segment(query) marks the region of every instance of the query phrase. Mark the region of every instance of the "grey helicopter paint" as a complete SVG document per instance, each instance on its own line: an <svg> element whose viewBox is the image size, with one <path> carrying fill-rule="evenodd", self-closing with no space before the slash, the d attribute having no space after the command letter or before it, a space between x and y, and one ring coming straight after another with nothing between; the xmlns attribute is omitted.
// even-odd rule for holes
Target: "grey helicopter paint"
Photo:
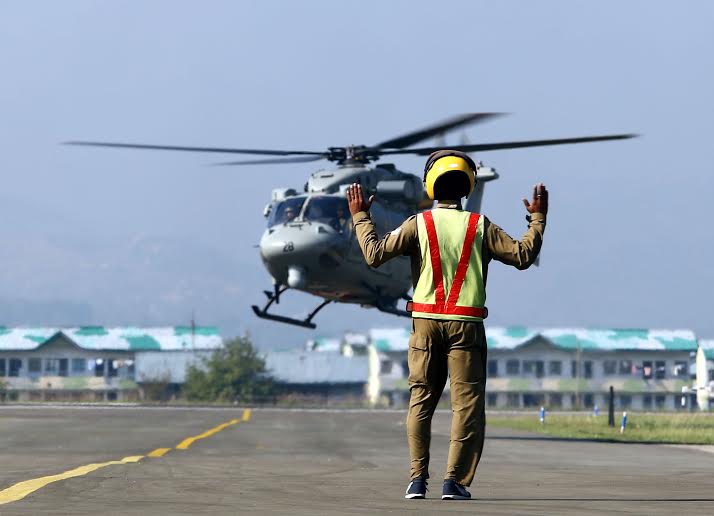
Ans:
<svg viewBox="0 0 714 516"><path fill-rule="evenodd" d="M433 203L426 198L421 179L413 174L401 171L391 164L371 164L386 155L411 154L425 156L443 147L412 147L418 143L443 135L449 131L498 117L500 113L473 113L457 116L419 130L369 146L329 147L326 151L282 150L198 147L79 141L66 142L72 145L135 149L259 155L273 157L220 163L225 166L298 163L325 160L337 163L335 168L319 170L311 174L302 192L289 188L275 189L264 212L269 224L260 241L260 256L274 283L272 289L264 291L267 301L263 307L253 305L254 314L265 319L314 329L313 317L330 302L354 303L396 315L409 316L397 306L400 300L407 300L412 286L409 258L405 256L392 259L377 269L367 266L352 227L345 192L349 184L360 183L368 193L377 196L370 213L378 233L382 235L398 227L408 217L431 207ZM636 135L630 134L557 139L458 145L448 147L465 152L475 152L626 139ZM295 290L319 296L323 300L302 320L270 312L288 290ZM484 183L499 178L495 170L478 163L476 187L463 208L477 213L482 200Z"/></svg>
<svg viewBox="0 0 714 516"><path fill-rule="evenodd" d="M396 301L405 297L411 287L411 275L408 257L399 257L376 269L367 266L355 237L345 196L345 188L352 183L360 183L368 190L376 193L377 200L373 204L371 214L379 233L383 234L397 227L407 218L417 212L418 206L424 197L421 181L412 174L401 172L389 164L371 168L358 164L346 164L334 169L318 171L312 174L303 193L281 189L273 192L273 200L268 210L269 225L260 242L261 256L265 266L278 285L315 294L327 300L373 306L385 311L397 313ZM285 211L290 206L294 213L288 218Z"/></svg>

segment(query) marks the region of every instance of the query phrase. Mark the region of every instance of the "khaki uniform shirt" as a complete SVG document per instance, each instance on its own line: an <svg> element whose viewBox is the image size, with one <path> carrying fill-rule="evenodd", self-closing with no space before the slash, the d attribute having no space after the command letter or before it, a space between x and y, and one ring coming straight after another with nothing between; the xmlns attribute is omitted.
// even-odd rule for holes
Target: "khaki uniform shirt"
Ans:
<svg viewBox="0 0 714 516"><path fill-rule="evenodd" d="M358 241L368 265L378 267L393 257L405 255L411 258L412 281L415 288L421 271L421 254L417 229L416 215L410 217L398 228L388 233L380 240L367 212L359 212L353 216L353 223ZM529 226L521 241L514 240L498 226L485 217L482 255L484 286L486 282L488 263L493 259L522 270L528 268L536 259L541 247L547 217L541 213L535 213L530 216ZM461 209L460 203L447 202L437 204L438 208Z"/></svg>

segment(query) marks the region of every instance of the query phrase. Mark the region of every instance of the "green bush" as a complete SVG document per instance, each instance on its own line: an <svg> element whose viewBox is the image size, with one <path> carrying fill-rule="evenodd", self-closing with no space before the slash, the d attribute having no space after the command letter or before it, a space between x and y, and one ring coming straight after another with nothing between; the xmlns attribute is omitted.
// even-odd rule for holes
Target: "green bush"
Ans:
<svg viewBox="0 0 714 516"><path fill-rule="evenodd" d="M259 355L248 337L244 336L226 342L223 348L218 350L204 363L202 367L190 366L187 372L186 382L184 386L184 394L189 401L220 402L236 402L245 403L258 402L274 394L274 386L272 380L267 373L265 362Z"/></svg>

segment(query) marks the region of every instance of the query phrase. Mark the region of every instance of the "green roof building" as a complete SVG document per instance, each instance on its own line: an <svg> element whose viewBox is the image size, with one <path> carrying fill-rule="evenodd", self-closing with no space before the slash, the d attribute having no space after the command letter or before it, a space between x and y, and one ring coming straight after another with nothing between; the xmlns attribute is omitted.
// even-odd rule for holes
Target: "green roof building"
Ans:
<svg viewBox="0 0 714 516"><path fill-rule="evenodd" d="M591 409L596 405L606 407L610 385L615 389L617 409L660 410L677 410L691 406L689 400L682 406L682 389L690 387L692 382L691 373L698 344L695 334L688 330L553 328L538 328L518 326L492 327L487 325L488 355L486 404L490 408L535 409L544 406L553 409ZM388 328L370 330L370 341L376 357L373 361L370 390L372 400L388 401L394 405L404 405L408 397L406 357L409 343L410 328Z"/></svg>
<svg viewBox="0 0 714 516"><path fill-rule="evenodd" d="M160 327L154 328L86 326L65 328L53 327L0 327L0 379L4 385L0 398L22 401L129 401L142 398L142 385L154 384L177 385L184 382L186 369L222 346L222 339L215 327Z"/></svg>

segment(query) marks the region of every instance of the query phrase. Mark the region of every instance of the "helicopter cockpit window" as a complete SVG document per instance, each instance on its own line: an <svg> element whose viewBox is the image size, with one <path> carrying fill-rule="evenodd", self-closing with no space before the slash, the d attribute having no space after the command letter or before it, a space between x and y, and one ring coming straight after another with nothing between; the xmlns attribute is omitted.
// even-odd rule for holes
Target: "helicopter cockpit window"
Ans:
<svg viewBox="0 0 714 516"><path fill-rule="evenodd" d="M272 211L268 223L269 227L270 226L292 222L297 218L301 211L306 197L292 197L294 198L289 198L277 204Z"/></svg>
<svg viewBox="0 0 714 516"><path fill-rule="evenodd" d="M306 208L304 216L305 220L311 221L322 222L330 225L337 231L343 232L349 229L349 222L351 219L346 199L341 197L321 196L317 196L311 198Z"/></svg>

